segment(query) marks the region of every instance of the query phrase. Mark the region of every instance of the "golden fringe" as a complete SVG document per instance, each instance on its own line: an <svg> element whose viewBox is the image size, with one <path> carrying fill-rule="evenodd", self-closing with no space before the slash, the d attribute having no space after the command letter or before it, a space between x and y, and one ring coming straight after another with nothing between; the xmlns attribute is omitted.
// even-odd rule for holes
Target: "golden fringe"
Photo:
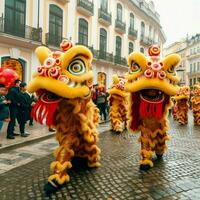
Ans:
<svg viewBox="0 0 200 200"><path fill-rule="evenodd" d="M111 122L111 126L112 130L119 132L121 132L123 131L125 127L123 126L125 122L126 124L127 118L127 107L128 103L127 101L127 97L123 97L116 95L110 95L108 99L110 106L110 110L109 114ZM112 101L112 105L111 103Z"/></svg>
<svg viewBox="0 0 200 200"><path fill-rule="evenodd" d="M100 161L100 149L97 147L98 137L97 127L99 119L99 112L97 108L91 100L74 99L72 100L64 100L60 103L57 116L56 117L56 124L55 126L57 131L56 136L60 146L54 151L54 156L56 157L56 161L52 162L50 167L54 174L49 177L49 182L56 180L60 184L64 184L64 182L68 182L70 178L66 171L72 167L70 159L75 156L87 158L89 167L96 167L100 166L99 159Z"/></svg>
<svg viewBox="0 0 200 200"><path fill-rule="evenodd" d="M139 161L140 165L150 165L148 166L153 167L153 162L150 160L144 159L146 160L141 160Z"/></svg>

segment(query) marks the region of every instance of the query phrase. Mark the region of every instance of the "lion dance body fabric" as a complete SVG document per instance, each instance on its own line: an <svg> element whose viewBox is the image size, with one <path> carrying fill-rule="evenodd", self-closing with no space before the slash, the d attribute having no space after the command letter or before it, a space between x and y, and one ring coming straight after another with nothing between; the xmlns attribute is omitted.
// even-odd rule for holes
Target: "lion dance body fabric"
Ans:
<svg viewBox="0 0 200 200"><path fill-rule="evenodd" d="M174 98L175 102L176 102L174 106L175 106L175 111L176 109L175 116L175 121L176 119L179 123L179 124L183 125L188 123L188 116L189 104L190 94L190 90L189 86L181 86L177 94Z"/></svg>
<svg viewBox="0 0 200 200"><path fill-rule="evenodd" d="M109 95L108 100L110 107L109 113L111 124L111 129L117 133L121 133L126 128L127 122L128 101L129 100L128 97L129 94L125 91L125 87L124 86L126 81L124 77L119 77L116 75L114 75L113 78L113 83L110 90L109 91Z"/></svg>
<svg viewBox="0 0 200 200"><path fill-rule="evenodd" d="M193 113L194 123L196 125L200 125L200 85L194 85L193 88L192 95L193 95L191 99Z"/></svg>
<svg viewBox="0 0 200 200"><path fill-rule="evenodd" d="M178 92L178 88L177 84L179 80L176 74L175 69L180 60L180 58L177 54L173 54L166 57L161 60L159 57L160 52L160 48L157 46L152 46L149 50L150 57L146 59L145 55L139 52L134 52L128 56L129 74L126 75L127 82L125 85L126 91L131 93L130 99L129 114L129 129L132 131L141 131L141 135L139 140L141 144L141 151L140 170L146 170L153 166L152 158L154 151L158 159L161 159L166 149L166 142L169 138L167 134L168 126L168 122L167 117L168 113L168 109L170 106L170 96L174 95Z"/></svg>
<svg viewBox="0 0 200 200"><path fill-rule="evenodd" d="M47 193L55 192L59 187L70 180L68 173L68 169L72 167L71 161L73 157L75 157L87 159L87 163L89 167L99 167L100 150L97 146L98 138L97 126L99 122L99 111L93 103L91 99L92 81L93 76L91 64L92 60L92 55L88 48L81 46L73 46L69 41L63 41L61 44L62 52L52 52L47 48L43 46L36 48L36 54L41 64L37 69L37 73L35 74L33 79L28 86L29 92L37 92L38 100L32 111L32 114L36 121L42 124L53 125L56 129L56 138L59 142L59 146L54 153L56 160L52 162L50 167L52 171L52 175L48 178L48 183L45 188Z"/></svg>

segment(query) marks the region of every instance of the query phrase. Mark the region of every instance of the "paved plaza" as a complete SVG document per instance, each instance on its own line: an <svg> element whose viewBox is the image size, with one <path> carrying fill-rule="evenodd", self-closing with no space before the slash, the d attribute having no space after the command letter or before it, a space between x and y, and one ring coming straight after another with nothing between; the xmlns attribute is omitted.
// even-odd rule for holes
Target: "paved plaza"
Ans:
<svg viewBox="0 0 200 200"><path fill-rule="evenodd" d="M52 138L26 147L21 147L17 149L2 153L0 157L0 200L7 200L52 199L83 200L123 200L146 199L150 200L157 199L167 200L180 199L193 199L200 200L200 127L193 127L192 117L190 114L189 119L189 124L185 126L180 126L170 118L171 128L169 132L171 139L168 143L169 148L164 157L163 161L155 162L155 167L147 172L143 172L139 171L139 150L140 146L137 140L140 134L130 134L126 131L120 135L116 135L108 131L109 124L100 125L100 140L99 145L102 151L101 156L101 161L102 167L98 169L84 169L78 172L75 166L70 172L71 181L59 191L50 197L46 197L43 191L44 184L45 184L49 175L49 163L53 160L52 151L56 146L56 142ZM27 159L26 163L22 162ZM21 158L21 164L19 164Z"/></svg>

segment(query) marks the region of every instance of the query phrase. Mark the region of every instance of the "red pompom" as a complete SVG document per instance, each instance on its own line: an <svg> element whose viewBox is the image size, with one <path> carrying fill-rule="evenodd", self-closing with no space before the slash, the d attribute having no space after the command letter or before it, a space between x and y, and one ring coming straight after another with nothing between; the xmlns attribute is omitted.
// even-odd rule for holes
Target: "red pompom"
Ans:
<svg viewBox="0 0 200 200"><path fill-rule="evenodd" d="M7 87L5 88L9 88L13 86L14 85L14 81L18 79L19 77L17 73L13 70L8 68L2 67L0 69L0 84L3 84Z"/></svg>

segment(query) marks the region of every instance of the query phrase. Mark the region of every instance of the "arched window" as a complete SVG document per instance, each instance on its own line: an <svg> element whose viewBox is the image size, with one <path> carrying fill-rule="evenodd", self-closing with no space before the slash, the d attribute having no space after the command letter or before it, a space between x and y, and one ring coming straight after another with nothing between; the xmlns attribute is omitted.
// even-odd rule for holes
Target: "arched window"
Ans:
<svg viewBox="0 0 200 200"><path fill-rule="evenodd" d="M130 27L133 31L134 29L134 16L132 12L130 15Z"/></svg>
<svg viewBox="0 0 200 200"><path fill-rule="evenodd" d="M88 23L85 19L81 18L79 20L79 34L78 41L79 43L84 45L87 46L88 46Z"/></svg>
<svg viewBox="0 0 200 200"><path fill-rule="evenodd" d="M49 16L49 40L52 45L59 46L62 40L63 21L63 13L62 9L61 9L57 6L53 4L50 5Z"/></svg>
<svg viewBox="0 0 200 200"><path fill-rule="evenodd" d="M116 38L116 56L121 57L121 52L122 44L122 40L118 35Z"/></svg>
<svg viewBox="0 0 200 200"><path fill-rule="evenodd" d="M108 7L108 0L101 0L101 10L106 11L107 13Z"/></svg>
<svg viewBox="0 0 200 200"><path fill-rule="evenodd" d="M118 3L117 6L117 20L122 21L122 8L121 4Z"/></svg>
<svg viewBox="0 0 200 200"><path fill-rule="evenodd" d="M6 0L5 3L5 32L18 36L23 37L25 36L25 32L26 16L26 0Z"/></svg>
<svg viewBox="0 0 200 200"><path fill-rule="evenodd" d="M141 22L141 37L142 39L145 35L145 26L144 22Z"/></svg>
<svg viewBox="0 0 200 200"><path fill-rule="evenodd" d="M105 58L106 57L107 45L107 33L105 29L101 28L100 29L100 42L99 46L100 52L100 57Z"/></svg>
<svg viewBox="0 0 200 200"><path fill-rule="evenodd" d="M140 49L141 54L142 53L144 53L144 48L142 46Z"/></svg>
<svg viewBox="0 0 200 200"><path fill-rule="evenodd" d="M132 42L129 42L129 54L133 52L134 48L134 46Z"/></svg>

